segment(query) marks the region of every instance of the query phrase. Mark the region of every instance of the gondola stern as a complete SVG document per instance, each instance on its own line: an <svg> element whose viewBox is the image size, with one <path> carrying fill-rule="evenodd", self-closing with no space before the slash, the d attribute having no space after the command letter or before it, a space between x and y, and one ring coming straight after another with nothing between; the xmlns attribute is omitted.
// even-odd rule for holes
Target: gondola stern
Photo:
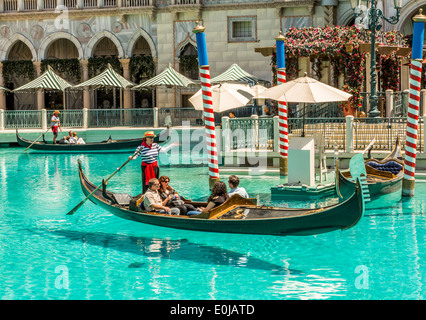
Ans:
<svg viewBox="0 0 426 320"><path fill-rule="evenodd" d="M356 185L356 190L353 196L354 197L356 197L357 205L358 203L357 210L357 215L353 216L355 217L354 221L350 224L341 228L342 231L350 228L356 225L362 217L364 215L365 209L365 196L362 190L361 182L359 178L357 178Z"/></svg>

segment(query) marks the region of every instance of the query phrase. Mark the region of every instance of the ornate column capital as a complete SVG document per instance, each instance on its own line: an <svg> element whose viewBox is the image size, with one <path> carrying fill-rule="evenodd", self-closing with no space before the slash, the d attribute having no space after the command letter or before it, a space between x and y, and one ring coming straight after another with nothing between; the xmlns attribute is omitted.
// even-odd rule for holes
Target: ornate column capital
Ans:
<svg viewBox="0 0 426 320"><path fill-rule="evenodd" d="M127 80L131 80L130 77L131 77L130 72L130 59L126 58L128 59L119 59L120 62L123 68L123 77Z"/></svg>

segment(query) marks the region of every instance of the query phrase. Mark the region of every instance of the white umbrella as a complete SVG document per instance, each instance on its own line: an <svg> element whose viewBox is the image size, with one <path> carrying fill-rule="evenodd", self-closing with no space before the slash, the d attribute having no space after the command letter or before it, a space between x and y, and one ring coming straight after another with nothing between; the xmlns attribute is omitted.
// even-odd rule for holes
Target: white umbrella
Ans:
<svg viewBox="0 0 426 320"><path fill-rule="evenodd" d="M249 88L255 93L255 96L252 98L255 98L266 90L268 89L262 85L258 84L255 85Z"/></svg>
<svg viewBox="0 0 426 320"><path fill-rule="evenodd" d="M273 100L297 103L305 104L306 103L318 103L335 102L346 101L353 95L309 77L308 78L305 72L305 76L276 86L266 90L259 94L255 98L273 99ZM305 111L303 117L302 138L304 135Z"/></svg>
<svg viewBox="0 0 426 320"><path fill-rule="evenodd" d="M319 103L332 102L347 101L352 95L346 92L316 80L305 75L305 76L276 86L266 90L257 95L255 98L273 99L279 101L306 103Z"/></svg>
<svg viewBox="0 0 426 320"><path fill-rule="evenodd" d="M222 112L239 107L244 106L252 99L255 94L248 85L238 84L225 83L221 84L212 86L212 99L213 111L218 113ZM203 100L202 91L200 88L188 101L193 105L196 110L203 110Z"/></svg>

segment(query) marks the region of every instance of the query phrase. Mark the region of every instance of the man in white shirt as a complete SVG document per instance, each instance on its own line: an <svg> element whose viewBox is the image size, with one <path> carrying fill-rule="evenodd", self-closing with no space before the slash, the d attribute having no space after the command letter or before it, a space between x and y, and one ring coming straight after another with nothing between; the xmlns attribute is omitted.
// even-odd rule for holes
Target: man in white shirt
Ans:
<svg viewBox="0 0 426 320"><path fill-rule="evenodd" d="M230 177L229 175L228 183L231 190L230 191L228 194L229 196L230 197L235 194L239 194L241 197L245 198L249 198L249 196L244 187L238 187L239 185L239 179L237 176L233 175L231 175Z"/></svg>
<svg viewBox="0 0 426 320"><path fill-rule="evenodd" d="M149 179L148 190L145 192L143 201L145 209L149 212L156 212L172 214L179 215L181 211L177 208L170 208L164 205L169 201L173 195L169 195L169 197L164 200L162 200L158 192L160 185L159 180L155 178Z"/></svg>

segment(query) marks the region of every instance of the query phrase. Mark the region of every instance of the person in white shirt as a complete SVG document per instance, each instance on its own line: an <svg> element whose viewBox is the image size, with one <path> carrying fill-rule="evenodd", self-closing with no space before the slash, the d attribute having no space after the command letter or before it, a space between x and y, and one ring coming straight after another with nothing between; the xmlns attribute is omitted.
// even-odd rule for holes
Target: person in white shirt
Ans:
<svg viewBox="0 0 426 320"><path fill-rule="evenodd" d="M51 127L53 134L53 144L57 144L56 139L58 135L58 127L62 133L61 123L60 125L59 113L60 114L59 110L54 110L53 114L51 118Z"/></svg>
<svg viewBox="0 0 426 320"><path fill-rule="evenodd" d="M76 144L78 139L77 137L77 133L75 132L74 131L72 135L69 139L69 143L72 144Z"/></svg>
<svg viewBox="0 0 426 320"><path fill-rule="evenodd" d="M237 176L233 175L231 175L230 177L229 175L228 183L231 190L230 191L228 194L229 196L230 197L235 194L239 194L241 197L245 198L249 198L249 196L244 187L238 187L239 185L239 179Z"/></svg>

